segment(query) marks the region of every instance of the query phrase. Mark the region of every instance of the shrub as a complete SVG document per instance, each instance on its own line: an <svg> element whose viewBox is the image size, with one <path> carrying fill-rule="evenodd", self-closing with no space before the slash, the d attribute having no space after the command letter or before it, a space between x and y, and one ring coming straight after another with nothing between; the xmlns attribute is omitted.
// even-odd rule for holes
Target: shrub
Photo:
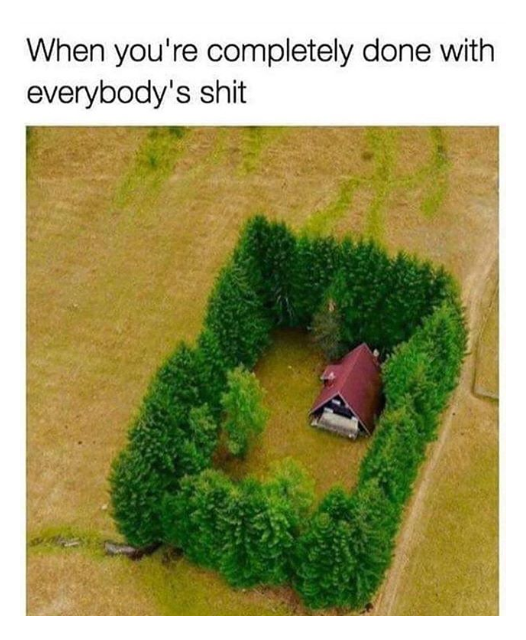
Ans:
<svg viewBox="0 0 526 640"><path fill-rule="evenodd" d="M239 367L228 373L227 391L222 395L221 402L225 417L223 427L227 437L226 445L229 450L235 456L244 457L255 438L263 432L269 415L262 404L264 394L254 374Z"/></svg>

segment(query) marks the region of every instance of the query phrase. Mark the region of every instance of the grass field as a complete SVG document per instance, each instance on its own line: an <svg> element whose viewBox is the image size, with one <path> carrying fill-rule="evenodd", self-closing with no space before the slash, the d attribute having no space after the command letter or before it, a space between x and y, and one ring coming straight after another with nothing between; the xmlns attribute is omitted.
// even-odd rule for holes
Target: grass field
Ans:
<svg viewBox="0 0 526 640"><path fill-rule="evenodd" d="M403 248L446 265L468 290L487 261L487 247L497 243L497 131L493 129L360 128L250 129L39 128L31 130L28 161L28 538L51 541L28 547L28 609L30 614L259 615L297 615L303 612L287 591L232 591L218 577L178 559L167 560L159 553L136 564L103 557L97 550L105 537L117 537L108 510L107 478L110 462L123 445L127 428L155 368L180 339L192 340L198 332L213 278L234 245L242 223L258 211L314 233L357 233L376 237L392 250ZM430 494L418 541L411 555L417 565L408 564L395 609L409 614L429 611L493 613L496 605L496 561L497 447L495 403L473 398L474 409L459 408L457 423L439 464L439 481ZM282 332L256 370L266 391L271 415L267 431L246 464L231 467L232 474L263 473L275 459L291 455L301 460L314 477L320 494L335 481L352 486L365 446L312 430L305 415L319 387L317 377L323 360L304 335ZM57 533L72 528L91 542L71 550L51 543ZM475 593L481 577L490 578L483 595ZM439 585L439 600L431 586L426 591L421 585ZM467 595L459 599L459 583Z"/></svg>

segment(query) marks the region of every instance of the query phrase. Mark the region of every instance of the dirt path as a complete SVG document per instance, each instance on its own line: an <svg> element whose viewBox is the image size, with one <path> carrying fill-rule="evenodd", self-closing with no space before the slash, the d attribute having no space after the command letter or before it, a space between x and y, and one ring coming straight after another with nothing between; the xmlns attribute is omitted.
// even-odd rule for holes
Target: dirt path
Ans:
<svg viewBox="0 0 526 640"><path fill-rule="evenodd" d="M443 451L451 430L457 408L463 397L473 393L472 386L476 361L476 344L485 319L486 307L485 292L491 285L492 274L496 274L496 266L498 259L498 247L496 243L489 247L488 251L484 252L463 287L469 330L469 349L458 385L445 415L438 439L433 446L416 487L413 497L409 505L401 531L399 535L391 568L376 599L372 615L383 616L391 616L397 599L399 585L410 556L413 543L425 506L427 492L434 479Z"/></svg>

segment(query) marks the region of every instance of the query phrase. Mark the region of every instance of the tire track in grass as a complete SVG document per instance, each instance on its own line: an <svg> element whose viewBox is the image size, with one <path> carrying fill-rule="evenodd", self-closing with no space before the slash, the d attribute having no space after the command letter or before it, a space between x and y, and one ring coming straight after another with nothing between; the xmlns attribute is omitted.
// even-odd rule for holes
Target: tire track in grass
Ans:
<svg viewBox="0 0 526 640"><path fill-rule="evenodd" d="M498 368L498 315L499 293L498 276L496 272L492 277L496 282L495 286L477 337L476 344L475 364L473 373L472 390L474 395L479 398L493 402L500 400L499 399ZM485 350L491 350L491 341L495 344L497 362L492 365L496 374L496 378L488 381L487 377L488 364L486 360L488 356ZM492 341L490 334L490 344L488 344L486 331L495 328L495 334ZM496 321L496 327L491 323Z"/></svg>
<svg viewBox="0 0 526 640"><path fill-rule="evenodd" d="M324 208L316 211L307 218L304 229L308 234L318 235L331 233L338 222L342 219L352 206L354 195L359 188L372 193L372 201L365 213L365 236L381 242L384 232L384 216L386 205L392 192L398 189L411 191L421 187L426 187L421 200L420 209L424 216L431 218L440 210L446 196L449 185L449 173L450 165L444 133L440 127L429 128L431 146L429 160L420 168L410 175L401 177L396 175L399 129L386 127L371 127L366 130L366 153L371 155L375 163L373 171L371 175L350 176L342 182L334 199Z"/></svg>
<svg viewBox="0 0 526 640"><path fill-rule="evenodd" d="M174 126L170 127L151 127L138 149L131 167L118 187L115 195L113 205L115 209L120 210L126 209L141 210L154 200L159 193L164 183L172 173L177 162L186 150L190 130L184 127Z"/></svg>
<svg viewBox="0 0 526 640"><path fill-rule="evenodd" d="M446 197L449 185L449 175L450 163L447 151L443 129L439 127L432 127L430 131L432 146L432 155L428 172L428 190L423 199L421 205L421 211L428 218L434 216L440 209Z"/></svg>
<svg viewBox="0 0 526 640"><path fill-rule="evenodd" d="M366 237L380 241L383 235L383 215L386 202L395 185L393 177L395 167L397 147L397 129L372 127L366 130L367 141L375 160L375 169L372 177L369 182L374 194L372 202L366 213L365 232Z"/></svg>
<svg viewBox="0 0 526 640"><path fill-rule="evenodd" d="M251 126L243 129L243 134L241 151L242 157L240 170L242 174L249 174L255 171L259 167L263 152L286 132L286 127Z"/></svg>
<svg viewBox="0 0 526 640"><path fill-rule="evenodd" d="M352 204L354 195L359 187L363 184L363 179L358 177L352 177L343 181L334 200L326 207L316 211L308 217L303 229L308 235L316 235L329 234L337 223L347 212Z"/></svg>

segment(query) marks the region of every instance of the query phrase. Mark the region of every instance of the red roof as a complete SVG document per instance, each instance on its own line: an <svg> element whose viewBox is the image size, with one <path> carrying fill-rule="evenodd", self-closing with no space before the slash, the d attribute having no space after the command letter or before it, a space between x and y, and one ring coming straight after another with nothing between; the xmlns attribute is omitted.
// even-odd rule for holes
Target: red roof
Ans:
<svg viewBox="0 0 526 640"><path fill-rule="evenodd" d="M363 343L345 356L339 363L329 365L322 374L325 385L311 409L311 413L317 412L327 403L338 395L370 434L374 430L375 420L381 409L381 370L378 361L367 345Z"/></svg>

